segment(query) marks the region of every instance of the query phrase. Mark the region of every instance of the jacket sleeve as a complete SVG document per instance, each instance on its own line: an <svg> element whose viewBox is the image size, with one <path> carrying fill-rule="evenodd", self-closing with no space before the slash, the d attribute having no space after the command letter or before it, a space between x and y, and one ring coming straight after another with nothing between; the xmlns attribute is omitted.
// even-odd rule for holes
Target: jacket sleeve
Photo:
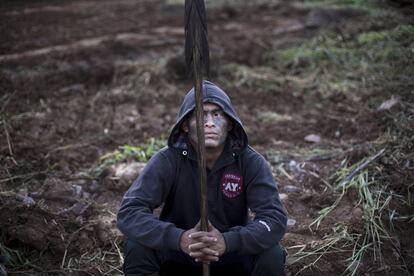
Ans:
<svg viewBox="0 0 414 276"><path fill-rule="evenodd" d="M173 175L174 175L173 166L165 154L161 151L152 157L138 178L129 189L124 196L117 216L117 225L120 230L126 237L143 245L155 249L167 248L174 250L180 250L179 243L180 238L184 230L178 228L172 223L161 221L153 214L153 210L161 205L167 196L174 180Z"/></svg>
<svg viewBox="0 0 414 276"><path fill-rule="evenodd" d="M271 172L271 170L265 159L261 155L257 154L254 158L250 158L247 163L245 176L247 205L255 214L255 219L244 226L238 226L230 228L228 232L223 233L226 244L226 252L238 252L244 254L257 254L271 247L279 242L282 238L286 231L287 219L286 212L280 200L276 183Z"/></svg>

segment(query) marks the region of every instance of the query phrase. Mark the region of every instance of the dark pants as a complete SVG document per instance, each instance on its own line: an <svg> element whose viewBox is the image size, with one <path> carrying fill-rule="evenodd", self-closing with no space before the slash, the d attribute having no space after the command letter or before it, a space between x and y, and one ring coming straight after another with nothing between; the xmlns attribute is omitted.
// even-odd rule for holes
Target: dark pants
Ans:
<svg viewBox="0 0 414 276"><path fill-rule="evenodd" d="M196 262L190 257L183 252L162 250L158 251L151 249L130 240L126 240L124 248L124 261L123 270L125 275L152 275L157 272L160 276L167 275L202 275L202 265ZM221 256L219 261L210 263L210 276L230 275L271 276L280 276L284 275L284 269L285 255L283 249L278 245L275 246L257 255L240 255L231 253Z"/></svg>

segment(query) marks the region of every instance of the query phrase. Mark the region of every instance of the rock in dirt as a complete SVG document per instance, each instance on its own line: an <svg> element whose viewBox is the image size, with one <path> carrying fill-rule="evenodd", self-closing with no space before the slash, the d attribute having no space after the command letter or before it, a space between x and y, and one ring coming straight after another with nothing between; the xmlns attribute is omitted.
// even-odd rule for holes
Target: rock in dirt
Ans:
<svg viewBox="0 0 414 276"><path fill-rule="evenodd" d="M85 87L84 84L76 84L72 85L63 87L59 90L59 93L65 95L69 95L79 93L81 93L85 91Z"/></svg>
<svg viewBox="0 0 414 276"><path fill-rule="evenodd" d="M104 180L104 184L108 189L115 190L126 190L139 175L147 163L137 162L131 162L129 163L123 163L111 166Z"/></svg>
<svg viewBox="0 0 414 276"><path fill-rule="evenodd" d="M134 181L138 176L146 164L144 163L139 162L135 162L133 163L121 164L115 167L115 177L118 177L121 181L125 181L130 182Z"/></svg>
<svg viewBox="0 0 414 276"><path fill-rule="evenodd" d="M306 136L305 136L304 140L307 142L314 143L320 143L321 139L322 138L318 135L314 134L310 134Z"/></svg>
<svg viewBox="0 0 414 276"><path fill-rule="evenodd" d="M377 109L378 112L385 111L390 109L395 105L398 103L399 103L400 99L397 97L392 96L389 100L384 101Z"/></svg>
<svg viewBox="0 0 414 276"><path fill-rule="evenodd" d="M28 207L34 205L36 203L33 198L32 198L28 196L23 198L23 203Z"/></svg>
<svg viewBox="0 0 414 276"><path fill-rule="evenodd" d="M122 237L122 233L117 229L116 224L116 217L111 215L101 214L100 214L98 218L98 225L97 223L96 228L100 242L105 245L110 245L112 241L114 241L117 239L121 239Z"/></svg>
<svg viewBox="0 0 414 276"><path fill-rule="evenodd" d="M43 189L44 189L41 195L42 198L54 201L72 203L76 202L76 200L80 198L82 189L79 185L73 185L60 179L51 177L52 178L47 178L44 182Z"/></svg>
<svg viewBox="0 0 414 276"><path fill-rule="evenodd" d="M282 200L282 201L287 199L288 197L289 196L285 193L279 193L280 200Z"/></svg>
<svg viewBox="0 0 414 276"><path fill-rule="evenodd" d="M98 181L94 180L89 184L91 185L87 186L89 192L94 193L99 192L101 189L101 185L99 185Z"/></svg>
<svg viewBox="0 0 414 276"><path fill-rule="evenodd" d="M303 169L304 163L299 163L294 160L291 160L289 163L289 170L294 173L297 174L301 174L307 172Z"/></svg>
<svg viewBox="0 0 414 276"><path fill-rule="evenodd" d="M300 188L292 185L288 185L284 187L284 191L288 193L300 192L303 190Z"/></svg>
<svg viewBox="0 0 414 276"><path fill-rule="evenodd" d="M81 202L77 202L79 203L76 203L70 208L73 213L78 216L82 215L87 209L88 209L89 205L87 205Z"/></svg>
<svg viewBox="0 0 414 276"><path fill-rule="evenodd" d="M296 224L296 220L294 219L288 219L287 222L287 226L290 227L294 226Z"/></svg>
<svg viewBox="0 0 414 276"><path fill-rule="evenodd" d="M35 200L32 197L28 196L28 191L25 187L24 189L20 189L16 195L16 199L22 202L28 207L32 206L32 205L36 204Z"/></svg>
<svg viewBox="0 0 414 276"><path fill-rule="evenodd" d="M80 215L81 216L77 216L75 219L76 224L79 225L79 226L84 224L84 218Z"/></svg>

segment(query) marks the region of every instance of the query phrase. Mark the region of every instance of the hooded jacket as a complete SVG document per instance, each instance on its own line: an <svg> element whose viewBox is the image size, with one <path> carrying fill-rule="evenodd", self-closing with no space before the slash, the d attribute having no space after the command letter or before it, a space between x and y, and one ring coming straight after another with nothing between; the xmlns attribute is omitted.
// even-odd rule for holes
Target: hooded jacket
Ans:
<svg viewBox="0 0 414 276"><path fill-rule="evenodd" d="M226 253L235 252L242 254L257 254L279 242L285 233L287 217L279 197L277 187L270 168L265 159L248 145L248 138L241 122L225 92L211 82L203 81L203 102L217 104L233 122L233 128L229 133L222 153L211 170L207 172L208 214L210 222L222 233L226 243ZM127 238L153 249L180 250L180 238L184 231L194 227L200 219L200 189L198 181L196 152L189 143L187 136L181 129L181 124L187 115L195 109L194 88L185 97L169 137L167 146L152 157L138 178L124 195L117 217L117 226ZM159 219L153 214L153 210L163 204ZM255 214L254 220L248 221L248 208Z"/></svg>

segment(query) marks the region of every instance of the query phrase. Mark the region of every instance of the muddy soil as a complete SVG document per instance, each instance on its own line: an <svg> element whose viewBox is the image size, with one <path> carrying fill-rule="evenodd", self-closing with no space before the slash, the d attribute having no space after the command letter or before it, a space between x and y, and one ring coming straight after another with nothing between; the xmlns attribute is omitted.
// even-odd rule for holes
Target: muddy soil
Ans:
<svg viewBox="0 0 414 276"><path fill-rule="evenodd" d="M43 0L39 1L6 1L1 5L0 82L0 113L2 122L0 152L0 201L1 235L0 246L15 257L6 267L10 274L63 274L84 275L119 274L122 261L122 236L115 226L116 212L123 194L145 164L131 160L98 170L100 158L126 144L135 145L145 144L150 138L165 139L184 95L192 87L183 63L183 9L181 5L155 0L96 0L68 1ZM352 198L345 198L315 233L308 228L319 210L332 204L335 198L323 193L330 178L343 159L351 157L357 160L369 152L367 147L353 147L373 138L384 130L375 114L367 110L363 102L349 104L339 96L326 99L307 95L286 81L270 92L237 83L226 82L227 64L237 64L248 67L260 67L267 61L264 53L269 47L286 48L312 38L322 30L331 28L334 32L339 25L349 21L362 22L369 15L360 11L316 11L311 8L300 8L285 0L273 4L209 7L208 16L213 80L223 86L232 99L248 131L251 145L266 156L274 168L280 192L291 219L289 229L282 243L293 252L299 248L317 244L338 221L349 226L349 232L358 232L363 228L361 210L357 208ZM323 258L318 265L319 271L305 270L301 275L340 275L345 264L336 262L337 256ZM387 266L375 269L376 261L361 264L364 273L401 273L394 265L399 263L391 248L385 257ZM286 268L286 273L291 276L300 271L307 263L298 262ZM283 114L284 120L270 120L266 115ZM311 155L297 155L298 150L323 152ZM277 169L283 163L286 174ZM414 248L412 241L406 248Z"/></svg>

